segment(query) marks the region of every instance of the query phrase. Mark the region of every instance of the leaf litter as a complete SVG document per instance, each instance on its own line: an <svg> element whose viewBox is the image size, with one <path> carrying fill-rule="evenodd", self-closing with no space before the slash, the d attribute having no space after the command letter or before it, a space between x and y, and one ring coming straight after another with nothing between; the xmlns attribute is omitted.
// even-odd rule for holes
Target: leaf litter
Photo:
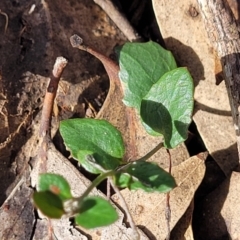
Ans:
<svg viewBox="0 0 240 240"><path fill-rule="evenodd" d="M35 15L30 17L28 13L29 7L23 4L19 6L19 10L24 9L23 19L29 23L29 20L32 26L36 26L36 32L24 32L23 38L27 40L31 39L32 36L38 36L42 35L37 32L38 24L42 23L46 24L46 33L50 38L55 36L54 31L61 33L55 41L49 42L51 44L48 45L40 41L33 45L35 50L35 46L41 46L39 50L43 49L42 46L46 46L46 49L41 52L46 52L45 60L42 58L38 59L38 65L36 64L34 71L44 75L51 70L53 55L64 54L70 56L70 59L74 59L70 68L62 77L66 80L74 79L74 87L79 86L80 91L79 96L83 90L81 83L77 82L79 78L83 81L88 79L90 77L91 81L95 81L96 74L102 71L101 67L94 67L95 62L97 61L93 60L94 63L90 69L94 69L93 72L89 73L86 67L90 63L89 59L93 59L89 55L72 50L70 46L68 46L68 39L72 33L68 34L71 30L81 32L84 39L90 46L95 46L98 41L96 38L99 27L95 22L94 31L90 32L89 23L81 26L84 16L77 11L73 10L78 8L75 4L74 8L68 3L61 9L57 6L61 4L55 3L44 4L40 8L40 14L46 15L46 18L40 18L35 23L33 22ZM144 131L137 116L132 111L128 115L126 114L129 110L121 104L122 94L121 90L111 78L109 94L103 106L97 117L106 119L113 123L124 133L126 141L125 145L130 146L129 156L130 160L136 156L141 156L158 144L160 139L147 136ZM176 194L176 201L181 202L180 206L171 202L171 209L175 207L178 209L173 211L173 220L172 227L179 220L186 210L191 204L195 190L200 183L204 173L204 165L202 159L201 161L196 157L188 159L189 155L184 145L180 145L177 149L171 150L174 168L184 166L184 164L189 164L194 170L189 170L183 168L182 173L179 169L179 176L175 176L183 179L179 186L184 186L186 176L191 179L196 179L184 190L190 190L184 192L180 195ZM30 181L29 180L29 174L28 161L36 156L36 139L33 138L28 141L19 153L17 157L23 164L17 167L17 173L20 173L11 187L10 187L9 192L14 194L8 201L4 203L1 209L0 215L1 219L10 207L16 206L16 210L20 206L10 202L15 199L19 199L16 194L18 193L18 189L13 191L10 190L17 186L18 179L23 179L24 182L21 192L28 194L29 190L29 185L24 183ZM67 168L62 168L56 171L64 175L67 171L71 175L74 171L76 176L76 180L70 180L71 184L79 183L79 181L88 181L84 178L80 177L80 173L65 159L60 155L53 145L50 145L49 152L49 159L53 160L48 163L51 165L50 169L55 170L59 160L61 162L60 166L66 164ZM127 234L132 229L128 229L122 225L123 216L122 214L120 220L120 225L113 225L111 231L107 228L102 230L98 230L86 233L92 235L92 239L128 239ZM87 239L85 236L76 231L68 220L60 220L65 222L68 227L65 235L62 225L58 222L52 221L54 228L59 238L63 237L63 239ZM164 151L160 151L151 160L156 161L162 167L168 168L168 154ZM28 69L29 65L33 67L29 62L32 57L25 45L26 51L18 51L19 55L17 58L23 61L24 69ZM20 217L18 223L14 222L16 225L16 232L19 232L18 239L28 239L30 233L22 233L26 235L21 235L20 229L26 229L26 226L30 227L33 225L24 225L26 223L21 219L25 219L19 215ZM56 19L60 19L57 13L62 15L67 24L67 12L71 12L71 16L75 11L76 15L71 22L71 27L64 27L64 31L59 31L56 29L63 29L63 25ZM104 17L104 14L97 7L83 1L81 1L79 9L84 8L89 16L92 14L92 9ZM114 44L111 39L107 45L105 40L104 43L98 44L98 48L108 55ZM38 219L36 223L36 234L41 234L41 229L45 227L46 230L48 227L48 223L44 220ZM28 218L32 219L31 224L35 221L36 221L33 216L33 209L31 208L29 203L25 203L26 199L24 199L21 205L29 209ZM137 205L135 209L136 213L141 214L145 206L144 205L147 202L143 202L143 205ZM167 223L165 221L163 217L162 225L154 232L149 234L160 234L159 232L165 228L161 227ZM128 125L133 126L131 129L132 133L128 136L125 130ZM34 97L34 92L31 93L24 101L33 97L33 102L39 102ZM41 106L35 105L34 104L30 110L31 114L32 113ZM133 138L137 138L137 149L131 148L134 142ZM45 62L45 69L41 69L39 65L39 61ZM59 39L65 40L65 44L61 44L61 48L58 47ZM76 95L75 100L75 106L71 108L75 109L79 106L77 101L78 97ZM7 214L7 217L15 218L14 212ZM157 205L160 199L157 199L152 202L152 205ZM117 43L123 42L122 38L118 36ZM191 165L190 161L198 161L200 163ZM110 30L113 31L112 36L117 34L114 28ZM40 239L38 235L34 235L33 239ZM120 119L119 116L129 116L124 119ZM18 43L15 43L14 47L18 49ZM22 72L17 72L17 76L21 76ZM79 190L79 184L73 189ZM37 117L34 121L37 128ZM43 19L47 19L47 22L41 22ZM6 75L4 73L2 78L6 79ZM90 20L90 22L94 24L94 20ZM10 55L10 57L16 58L14 55ZM33 135L37 132L32 130L32 131ZM171 199L175 199L174 193ZM9 33L11 37L15 34ZM113 238L110 237L111 233L116 235L112 235ZM79 58L79 53L83 57ZM42 81L47 81L41 77ZM179 209L181 205L184 209ZM10 227L7 225L8 232ZM33 43L27 41L30 45ZM37 55L33 56L35 60ZM185 200L185 194L188 196ZM27 27L26 23L23 27ZM24 109L24 105L20 108ZM35 175L33 171L31 175ZM191 221L189 221L189 225L191 225ZM24 91L24 83L23 86L23 93ZM32 90L40 88L33 88ZM2 9L7 6L3 6ZM197 172L199 174L193 174ZM190 213L192 210L190 207ZM143 237L142 239L148 239ZM30 126L31 122L28 123Z"/></svg>
<svg viewBox="0 0 240 240"><path fill-rule="evenodd" d="M212 160L207 163L207 174L204 183L211 186L210 190L203 189L204 186L199 190L195 200L195 212L193 216L193 226L195 239L228 239L230 234L232 239L237 239L239 235L239 231L232 232L229 226L229 221L233 226L238 223L238 218L230 209L230 202L232 198L230 190L236 186L236 182L228 180L230 176L234 177L238 175L236 167L239 165L238 152L236 144L236 137L231 114L228 96L224 82L219 83L216 78L222 73L221 65L207 35L197 2L190 0L182 2L175 1L170 4L166 2L153 0L153 8L164 40L167 48L172 51L178 63L189 68L195 82L195 103L193 119L206 147L210 154L221 170L215 171L218 167L210 168ZM231 7L234 14L237 8L235 1L226 1ZM223 173L227 178L223 184L219 186L219 181L215 181L216 175L221 179L220 183L225 179L220 177ZM218 199L224 198L227 203L228 207L224 208L223 201ZM226 191L221 192L222 186ZM214 197L219 192L218 198ZM239 195L234 193L236 198ZM235 206L233 201L232 206ZM225 182L228 181L229 185Z"/></svg>

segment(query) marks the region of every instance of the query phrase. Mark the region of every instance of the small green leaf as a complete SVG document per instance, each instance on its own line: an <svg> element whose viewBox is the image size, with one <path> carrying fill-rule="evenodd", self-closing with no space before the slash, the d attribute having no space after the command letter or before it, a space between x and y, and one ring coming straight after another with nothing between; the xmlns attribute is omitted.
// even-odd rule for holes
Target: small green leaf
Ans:
<svg viewBox="0 0 240 240"><path fill-rule="evenodd" d="M174 58L171 52L166 50L156 43L150 41L146 43L127 43L123 45L119 50L118 48L120 70L119 77L122 83L124 90L124 97L123 101L127 106L134 107L139 111L142 98L146 95L154 83L155 83L160 79L163 74L176 68L177 66Z"/></svg>
<svg viewBox="0 0 240 240"><path fill-rule="evenodd" d="M148 93L143 99L141 105L141 109L140 114L145 128L149 134L154 135L164 135L164 144L166 148L173 148L184 141L187 137L187 133L189 124L191 123L191 119L193 108L194 99L193 98L193 82L192 78L190 74L186 68L177 68L165 74L161 77L159 81L154 84Z"/></svg>
<svg viewBox="0 0 240 240"><path fill-rule="evenodd" d="M125 149L122 137L120 132L113 126L108 122L104 120L90 119L69 119L61 122L60 127L60 132L63 138L65 144L68 150L70 150L72 157L78 160L84 168L88 171L92 173L102 173L98 168L94 167L92 163L87 160L87 156L92 155L98 165L107 170L111 170L114 169L121 164Z"/></svg>
<svg viewBox="0 0 240 240"><path fill-rule="evenodd" d="M113 223L118 219L118 215L114 207L106 200L100 197L86 197L81 204L81 207L79 213L75 218L75 223L87 229L105 226L109 225Z"/></svg>
<svg viewBox="0 0 240 240"><path fill-rule="evenodd" d="M72 198L71 191L69 184L61 175L49 173L45 173L40 175L39 178L38 190L41 191L50 191L56 195L58 195L62 200L66 200Z"/></svg>
<svg viewBox="0 0 240 240"><path fill-rule="evenodd" d="M34 192L33 197L34 203L40 210L43 214L50 218L54 218L59 219L64 213L63 204L61 199L56 195L49 191L46 191L42 192Z"/></svg>
<svg viewBox="0 0 240 240"><path fill-rule="evenodd" d="M154 163L142 161L135 161L123 172L116 175L114 180L116 185L123 188L127 186L130 190L134 190L141 189L147 192L150 192L157 191L162 193L167 192L176 187L176 184L174 178L167 172Z"/></svg>

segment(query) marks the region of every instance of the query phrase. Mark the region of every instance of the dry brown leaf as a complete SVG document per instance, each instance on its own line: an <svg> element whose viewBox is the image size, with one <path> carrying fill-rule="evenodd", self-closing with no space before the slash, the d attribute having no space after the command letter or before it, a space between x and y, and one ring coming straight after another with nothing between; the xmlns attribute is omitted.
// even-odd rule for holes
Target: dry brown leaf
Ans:
<svg viewBox="0 0 240 240"><path fill-rule="evenodd" d="M55 239L61 239L80 240L88 240L88 238L79 232L72 226L70 221L66 219L51 220L51 225L49 226L49 220L45 219L40 220L38 219L36 224L36 228L34 233L33 240L48 240L52 238L49 234L52 231L49 231L49 227L53 227L54 235Z"/></svg>
<svg viewBox="0 0 240 240"><path fill-rule="evenodd" d="M96 67L96 61L91 57L84 53L80 53L71 48L68 43L70 35L74 32L78 32L90 46L95 46L108 55L117 41L119 44L122 40L121 37L113 40L112 37L117 35L116 29L112 26L110 30L105 27L110 23L107 21L98 21L94 18L90 19L88 18L94 14L102 17L98 17L107 20L106 15L97 7L88 1L84 0L73 4L68 1L63 3L60 1L48 1L48 5L44 0L41 5L37 5L33 13L29 14L29 5L36 2L29 1L28 5L24 9L22 4L19 8L20 12L15 11L11 16L13 20L23 13L23 17L26 27L31 26L31 31L23 31L21 37L25 40L33 40L31 48L31 51L26 50L26 54L12 57L22 60L21 69L16 69L14 77L21 76L24 69L29 69L29 64L37 72L45 75L51 69L53 56L59 55L63 55L69 59L69 67L64 74L64 78L69 81L71 80L76 83L90 80L100 73L99 67ZM106 228L89 233L93 239L131 239L131 230L122 225L122 220L123 216L122 214L118 225L113 225L112 228ZM125 124L122 128L124 133L130 125L124 120L118 117L125 116L125 111L121 112L123 109L117 110L116 102L121 105L121 96L116 88L109 92L109 101L105 103L102 111L106 113L113 108L113 113L109 114L109 118L113 121L117 119ZM138 154L141 156L145 154L159 143L160 139L146 136L145 132L142 132L142 127L137 120L136 142ZM177 149L172 151L174 165L179 164L187 158L188 154L184 144ZM161 166L168 166L168 156L165 150L161 150L152 158L159 162ZM28 157L24 156L23 161L26 167L30 158L35 156L36 152L32 150L33 144L30 146L26 143L25 150L19 155L19 159L27 152L31 153ZM70 239L74 236L80 237L79 232L73 234L74 231L67 219L66 226L66 235L62 239ZM60 157L56 151L50 148L49 155L54 159L52 165L55 172L57 163ZM73 181L74 192L82 191L81 186L87 186L83 183L77 182ZM80 181L70 164L69 170L65 169L64 174L68 171ZM41 232L43 223L38 222L36 231ZM56 235L64 234L60 230L59 225L56 225ZM100 31L108 37L104 38L100 38ZM63 167L67 160L65 159L59 164ZM151 203L154 205L158 203L158 199ZM15 39L15 35L9 33L10 36ZM12 58L8 58L10 62L13 62ZM25 169L25 175L29 171ZM93 71L89 73L91 67ZM80 239L85 239L82 235ZM18 29L19 32L24 29ZM53 158L56 154L57 158ZM26 227L21 225L23 229ZM25 188L22 188L23 193ZM3 43L3 50L5 48ZM42 62L45 64L38 64ZM143 237L142 239L148 239Z"/></svg>
<svg viewBox="0 0 240 240"><path fill-rule="evenodd" d="M165 42L168 49L172 51L178 63L182 66L187 66L194 79L195 87L195 109L193 118L197 126L199 132L209 152L213 157L227 176L238 163L238 158L236 144L236 138L231 115L228 97L224 82L217 86L215 82L215 54L211 45L210 45L206 31L198 9L197 2L193 0L181 1L174 0L170 3L166 1L153 0L153 5L158 24Z"/></svg>
<svg viewBox="0 0 240 240"><path fill-rule="evenodd" d="M182 240L194 240L193 229L192 230L192 225L189 225L189 226L184 234L183 238L179 238L179 240L181 239Z"/></svg>
<svg viewBox="0 0 240 240"><path fill-rule="evenodd" d="M13 194L3 205L0 210L0 218L1 224L0 239L3 240L15 239L17 240L26 239L30 239L34 227L35 219L34 208L32 204L31 199L32 190L27 185L25 180L21 180L17 186L14 190Z"/></svg>
<svg viewBox="0 0 240 240"><path fill-rule="evenodd" d="M1 57L0 72L0 127L1 131L0 142L0 186L1 190L0 199L1 204L6 197L5 191L9 185L13 182L18 172L10 169L14 157L29 137L27 129L31 123L33 118L39 110L42 100L37 96L40 92L45 90L43 84L39 76L49 76L55 57L59 55L64 55L69 61L69 65L64 74L65 80L74 83L82 83L83 90L87 83L91 82L104 72L100 62L92 57L84 53L81 55L73 49L69 43L69 38L74 31L79 32L90 45L97 45L97 47L109 55L115 45L123 42L124 38L108 18L106 14L95 4L87 0L75 1L73 4L72 1L39 1L29 0L18 2L0 1L0 6L1 12L7 13L10 23L6 34L2 34L0 41L1 48L0 51ZM30 107L31 103L37 103L39 104ZM24 82L28 77L29 83ZM4 93L2 90L2 84L4 87ZM29 88L24 92L26 86Z"/></svg>
<svg viewBox="0 0 240 240"><path fill-rule="evenodd" d="M199 207L199 209L202 213L195 224L199 227L196 228L196 234L200 233L205 239L230 239L230 238L235 240L240 239L240 232L239 228L240 224L240 217L239 219L240 211L239 201L240 197L240 172L233 172L230 178L226 179L221 185L207 196Z"/></svg>
<svg viewBox="0 0 240 240"><path fill-rule="evenodd" d="M192 200L189 206L184 214L177 223L171 232L171 239L178 240L194 240L192 228L192 216L194 208L194 200Z"/></svg>
<svg viewBox="0 0 240 240"><path fill-rule="evenodd" d="M239 230L240 222L239 214L240 212L239 198L240 188L240 173L238 172L233 172L231 176L229 186L229 190L226 201L224 203L221 212L221 214L226 224L228 232L232 239L240 239L240 228Z"/></svg>
<svg viewBox="0 0 240 240"><path fill-rule="evenodd" d="M73 4L69 1L65 2L60 1L50 2L47 4L44 0L38 3L34 1L30 0L17 5L13 5L9 2L0 2L0 10L8 12L13 28L8 28L8 33L5 37L1 39L1 50L2 62L1 69L4 69L4 84L11 89L4 89L10 93L12 89L16 89L17 96L11 96L11 105L14 99L18 103L18 95L22 101L18 105L23 112L26 110L30 111L35 110L36 106L29 108L31 102L37 100L39 104L36 108L39 108L42 101L38 97L38 92L44 90L40 80L47 82L45 78L30 82L25 82L20 86L20 79L25 80L24 72L33 71L38 74L48 76L52 68L52 62L56 55L62 54L69 59L70 64L64 75L65 80L71 81L74 83L82 83L82 88L78 85L81 90L95 79L97 79L99 74L103 73L102 68L100 63L92 57L84 53L80 54L73 49L69 43L69 38L74 31L79 32L89 44L95 45L109 55L116 43L124 42L122 37L103 11L92 2L85 0L78 1ZM7 239L13 239L11 234L15 234L15 240L30 239L34 229L32 221L32 217L34 217L32 204L26 204L30 202L29 191L33 192L29 187L29 167L28 162L36 156L37 147L35 138L26 143L18 154L16 160L14 169L18 175L15 182L9 188L7 193L10 197L4 204L0 211L0 218L6 222L6 225L1 225L0 230L0 239L4 239L1 234L9 232ZM73 239L73 235L77 232L79 237L80 234L77 230L73 230L68 220L65 234L62 239ZM8 152L1 151L3 162L6 166L1 172L5 173L7 167L8 171L10 156L12 161L13 156ZM17 191L14 191L19 179L24 181L21 188L20 192L24 197L21 202ZM26 222L21 214L21 208L25 208L33 215L23 216L30 221ZM118 228L124 233L130 231L123 226L120 218ZM13 106L16 107L8 114L16 114L17 110L17 106ZM26 142L18 136L18 144ZM35 231L41 232L41 227L45 224L36 224L40 227ZM5 113L3 102L1 100L2 113ZM27 88L29 91L22 92L22 86ZM38 119L34 119L33 124L37 126ZM15 125L11 124L12 131L15 131ZM57 230L61 230L65 227L61 225L61 229L56 225ZM7 182L2 173L0 178ZM32 87L33 82L37 84L37 88ZM78 188L81 189L81 182L78 182ZM14 146L11 146L11 151L15 151ZM11 118L18 119L17 114ZM34 133L36 138L38 134L38 130ZM25 98L21 97L22 93L25 94ZM9 12L8 8L15 9ZM32 76L38 76L28 72ZM19 113L20 119L23 117ZM0 195L4 198L4 193ZM87 239L84 237L78 239ZM15 233L19 230L19 234ZM60 231L58 235L62 234ZM19 63L13 66L17 62Z"/></svg>
<svg viewBox="0 0 240 240"><path fill-rule="evenodd" d="M156 239L165 239L168 233L166 225L165 214L165 204L166 198L165 194L153 193L146 193L142 191L130 191L126 189L121 192L124 197L129 204L129 208L132 215L136 224L139 225L144 226L144 230L148 232L149 236L151 236ZM183 162L177 166L173 167L172 173L177 183L178 187L171 191L170 195L171 217L170 227L173 228L189 206L193 198L195 192L202 180L205 172L205 167L204 160L206 157L206 153L204 157L194 156ZM117 195L114 195L112 200L121 206Z"/></svg>
<svg viewBox="0 0 240 240"><path fill-rule="evenodd" d="M8 197L7 198L2 205L0 209L0 219L2 223L0 229L0 239L4 240L13 239L17 240L26 239L30 239L33 231L36 219L35 218L34 207L31 200L33 189L29 187L29 181L30 169L28 163L31 157L36 155L37 148L36 139L37 128L32 127L33 135L28 141L22 148L19 152L16 158L16 170L19 174L17 176L15 180L12 184L8 189L6 193Z"/></svg>
<svg viewBox="0 0 240 240"><path fill-rule="evenodd" d="M230 179L229 187L229 191L226 199L221 210L221 214L224 220L229 234L232 239L240 239L240 228L239 230L240 222L240 217L239 219L240 213L240 207L239 203L240 195L240 173L238 172L233 172Z"/></svg>

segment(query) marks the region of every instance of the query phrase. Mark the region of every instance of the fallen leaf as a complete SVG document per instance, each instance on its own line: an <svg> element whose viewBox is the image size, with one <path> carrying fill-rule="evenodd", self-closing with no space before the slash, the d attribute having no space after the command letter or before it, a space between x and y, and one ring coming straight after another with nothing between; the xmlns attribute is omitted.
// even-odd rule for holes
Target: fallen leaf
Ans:
<svg viewBox="0 0 240 240"><path fill-rule="evenodd" d="M205 197L205 199L197 206L199 212L201 212L196 220L195 235L201 234L206 239L240 239L240 229L239 231L240 221L239 217L240 211L239 203L240 193L240 172L233 172L231 176L224 181L219 187Z"/></svg>
<svg viewBox="0 0 240 240"><path fill-rule="evenodd" d="M166 225L165 214L166 204L165 206L166 197L164 194L154 193L146 193L142 191L130 191L127 189L120 191L128 204L129 202L129 209L137 226L138 224L144 227L149 236L155 239L165 239L168 233ZM204 160L206 157L206 153L204 157L199 155L192 157L187 160L176 166L172 170L172 174L176 181L178 186L170 192L170 196L171 218L170 225L171 229L173 228L189 206L193 198L195 192L202 180L205 173L205 167ZM120 202L117 195L114 195L112 198L114 202L121 206Z"/></svg>
<svg viewBox="0 0 240 240"><path fill-rule="evenodd" d="M2 113L8 113L8 118L15 122L4 126L11 128L10 133L16 130L21 122L23 117L21 113L25 114L25 110L30 111L34 110L34 117L38 111L42 104L40 93L44 92L44 86L47 82L47 79L41 76L48 76L52 68L52 61L56 55L60 53L67 57L71 63L64 75L64 79L75 84L79 84L77 90L74 86L68 90L72 91L75 90L73 108L78 108L78 98L77 94L81 94L88 86L94 82L103 71L100 63L84 52L79 59L79 52L75 53L69 43L69 38L72 33L73 29L81 33L89 44L96 45L109 55L112 50L114 45L123 41L114 25L110 24L107 16L98 6L86 0L76 3L72 6L70 2L63 3L60 1L46 3L46 0L38 4L31 0L26 4L23 2L16 7L10 3L0 3L1 10L8 12L13 28L8 28L8 34L1 40L1 56L7 56L2 62L1 68L4 69L3 79L9 99L0 102L2 109ZM43 224L39 224L40 219L37 219L36 229L34 223L35 215L33 212L33 206L30 200L30 194L32 190L29 186L29 161L34 159L37 153L37 141L38 129L34 132L33 128L29 129L35 137L26 142L26 137L22 142L22 135L27 135L26 133L17 135L18 145L25 143L20 152L15 151L16 147L15 142L11 142L11 148L6 151L1 150L1 163L4 163L2 170L1 178L5 184L9 184L8 180L13 181L12 176L4 175L9 169L15 155L17 156L13 165L16 174L18 174L14 183L8 189L6 195L10 196L0 210L0 218L4 220L6 224L1 226L0 230L0 234L4 233L7 239L32 239L34 229L41 233ZM86 239L86 237L77 230L72 227L68 219L64 226L60 223L56 224L56 233L63 239ZM122 225L123 216L119 222L119 228L116 224L116 229L124 233L130 231ZM33 127L38 127L38 118L34 118L29 117L28 126L32 123ZM24 182L20 191L14 191L15 187L23 175ZM1 201L4 201L5 185L1 184ZM12 107L10 112L6 112L4 103L8 103L9 100L7 107ZM28 42L30 46L22 47L22 42ZM14 11L7 11L8 7L14 8ZM81 189L81 181L78 186L77 182L77 189ZM37 101L38 105L29 106ZM2 134L3 142L6 137ZM34 11L29 12L31 6ZM27 216L21 216L27 212ZM33 71L39 75L29 72ZM27 77L29 81L24 81ZM37 239L41 239L38 234ZM14 105L15 101L19 104ZM5 120L4 116L0 116ZM4 239L1 234L1 239ZM102 34L99 33L101 29Z"/></svg>
<svg viewBox="0 0 240 240"><path fill-rule="evenodd" d="M240 228L239 230L240 222L240 217L239 219L240 211L239 203L240 195L240 173L238 172L233 172L230 179L229 187L229 191L226 199L221 210L221 214L224 220L229 234L232 239L240 239Z"/></svg>
<svg viewBox="0 0 240 240"><path fill-rule="evenodd" d="M30 4L35 4L29 0L27 6L23 3L18 6L11 14L12 23L16 28L14 32L8 32L8 38L2 45L3 55L8 56L6 63L8 65L4 72L11 72L10 76L4 76L8 82L13 83L13 87L18 89L16 84L24 71L29 70L29 66L40 75L47 75L51 69L53 56L62 54L68 58L70 63L68 69L64 73L64 79L76 83L86 84L87 81L91 82L101 71L100 65L96 65L97 61L87 54L76 52L68 43L68 39L73 31L79 32L84 39L89 45L96 46L108 55L117 41L119 44L122 40L116 29L112 25L110 35L105 27L110 23L105 20L103 28L97 18L88 18L94 14L99 15L99 8L85 0L77 3L64 2L64 8L61 1L50 2L42 1L40 5L36 4L35 10L30 14L29 9ZM110 108L114 112L109 115L112 121L123 121L122 130L125 134L127 128L133 126L121 118L127 116L121 101L121 90L116 88L109 93L109 100L105 105L102 110L106 116ZM127 228L123 225L123 215L121 214L118 224L110 226L113 228L106 228L94 231L89 233L93 239L131 239L131 229ZM157 145L161 139L147 136L138 120L136 122L133 115L131 123L136 124L136 134L133 139L138 148L137 155L142 156ZM29 170L28 161L37 154L36 139L30 143L26 143L24 147L17 157L18 161L16 171L21 179L24 174L26 181L29 181ZM72 166L68 168L64 168L68 161L65 159L59 160L61 156L52 147L49 151L49 159L53 159L52 168L56 171L57 166L62 167L65 175L69 170L69 174L77 178L73 180L74 192L83 191L89 182L86 184L74 181L79 181L79 174L75 174ZM76 238L85 239L84 229L79 232L74 231L67 218L66 222L53 223L55 232L59 239L71 239ZM184 145L180 145L177 149L171 151L174 165L179 164L187 158L188 154ZM167 152L163 149L154 156L155 161L158 161L161 166L167 166L169 165ZM24 52L16 39L16 32L22 33L21 39L33 44ZM43 224L38 218L36 226L35 234L41 232ZM27 228L31 229L32 223L26 227L19 217L19 222L15 224L23 229ZM20 63L13 72L12 70L12 64L17 59ZM106 34L107 38L99 38L99 29ZM31 102L28 100L34 93L29 94L23 103ZM21 189L22 193L29 190L27 183L24 188ZM107 20L106 15L102 12L99 18ZM19 24L19 17L26 24L23 26ZM30 206L23 203L15 205L19 208L20 206ZM19 239L28 239L32 236L25 236ZM120 108L119 112L116 103L119 103ZM35 239L40 239L39 235L35 235ZM9 43L14 44L12 48L9 47ZM9 192L14 194L10 187ZM34 120L37 127L37 119ZM31 214L27 217L31 220ZM118 39L112 38L117 35ZM11 49L8 52L4 49ZM14 209L11 203L10 208ZM31 31L28 29L31 25ZM63 236L63 230L66 231ZM22 167L20 163L24 163ZM12 217L9 213L8 217ZM24 104L22 108L24 111ZM130 156L133 158L134 154Z"/></svg>
<svg viewBox="0 0 240 240"><path fill-rule="evenodd" d="M26 239L26 240L31 238L32 231L34 227L35 221L34 207L33 206L31 200L32 189L28 187L24 178L22 178L19 183L14 189L8 199L4 203L1 207L0 212L1 229L0 234L0 239L3 240L15 239L18 240L22 239Z"/></svg>
<svg viewBox="0 0 240 240"><path fill-rule="evenodd" d="M177 223L174 227L171 232L171 239L178 240L194 240L192 226L192 216L194 208L194 200L192 200L189 206L184 214Z"/></svg>
<svg viewBox="0 0 240 240"><path fill-rule="evenodd" d="M215 54L208 38L196 1L191 0L183 1L179 1L175 0L171 2L153 0L153 5L158 24L167 47L173 54L180 66L187 66L195 82L195 108L193 118L197 126L197 128L209 152L218 164L224 173L227 175L238 165L238 158L237 149L235 145L236 141L235 131L233 126L228 97L224 81L217 86L215 83ZM229 147L234 145L234 149Z"/></svg>
<svg viewBox="0 0 240 240"><path fill-rule="evenodd" d="M54 233L56 238L57 236L57 239L62 239L81 240L88 240L87 236L85 236L79 232L72 226L70 221L66 219L59 219L57 220L51 220L50 225L51 223L53 227L54 225ZM45 219L38 219L36 224L36 228L34 233L33 240L48 240L52 237L50 236L49 235L49 220Z"/></svg>

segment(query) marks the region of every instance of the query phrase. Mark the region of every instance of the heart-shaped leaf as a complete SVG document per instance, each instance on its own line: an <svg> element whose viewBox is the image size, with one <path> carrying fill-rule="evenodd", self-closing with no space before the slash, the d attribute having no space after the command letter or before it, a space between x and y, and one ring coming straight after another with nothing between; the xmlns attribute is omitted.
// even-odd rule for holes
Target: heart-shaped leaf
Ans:
<svg viewBox="0 0 240 240"><path fill-rule="evenodd" d="M124 97L123 101L127 106L134 107L139 110L142 98L146 95L154 83L155 83L160 79L163 74L176 68L177 66L174 58L171 52L166 50L156 43L150 41L146 43L128 43L124 44L121 48L117 50L119 57L119 64L120 68L119 77L122 83L124 91Z"/></svg>
<svg viewBox="0 0 240 240"><path fill-rule="evenodd" d="M49 191L60 197L62 200L66 200L72 198L70 187L69 183L60 175L51 173L44 173L46 174L41 174L39 177L38 190L41 191Z"/></svg>
<svg viewBox="0 0 240 240"><path fill-rule="evenodd" d="M81 207L79 213L75 218L75 223L87 229L105 226L109 225L113 223L118 219L118 215L115 209L110 203L110 202L100 197L87 197L80 203Z"/></svg>
<svg viewBox="0 0 240 240"><path fill-rule="evenodd" d="M68 119L70 120L65 120L60 123L60 132L63 138L65 144L68 150L70 150L72 157L78 160L84 168L88 171L92 173L100 173L102 172L99 168L95 167L93 163L88 160L88 156L91 155L98 165L107 170L111 170L114 169L121 164L125 149L122 137L120 132L113 126L108 122L104 120L90 119Z"/></svg>
<svg viewBox="0 0 240 240"><path fill-rule="evenodd" d="M176 187L176 184L174 178L167 172L154 163L142 161L136 161L132 163L131 163L128 168L123 171L125 172L118 173L114 178L116 185L122 188L128 187L131 190L141 189L147 192L152 192L156 191L161 192L167 192Z"/></svg>
<svg viewBox="0 0 240 240"><path fill-rule="evenodd" d="M190 74L186 68L177 68L163 75L151 88L147 95L143 99L141 105L141 110L140 114L145 128L149 134L154 135L164 135L164 144L166 148L173 148L184 141L187 137L187 133L188 127L191 121L194 100L193 97L193 82L192 78Z"/></svg>

